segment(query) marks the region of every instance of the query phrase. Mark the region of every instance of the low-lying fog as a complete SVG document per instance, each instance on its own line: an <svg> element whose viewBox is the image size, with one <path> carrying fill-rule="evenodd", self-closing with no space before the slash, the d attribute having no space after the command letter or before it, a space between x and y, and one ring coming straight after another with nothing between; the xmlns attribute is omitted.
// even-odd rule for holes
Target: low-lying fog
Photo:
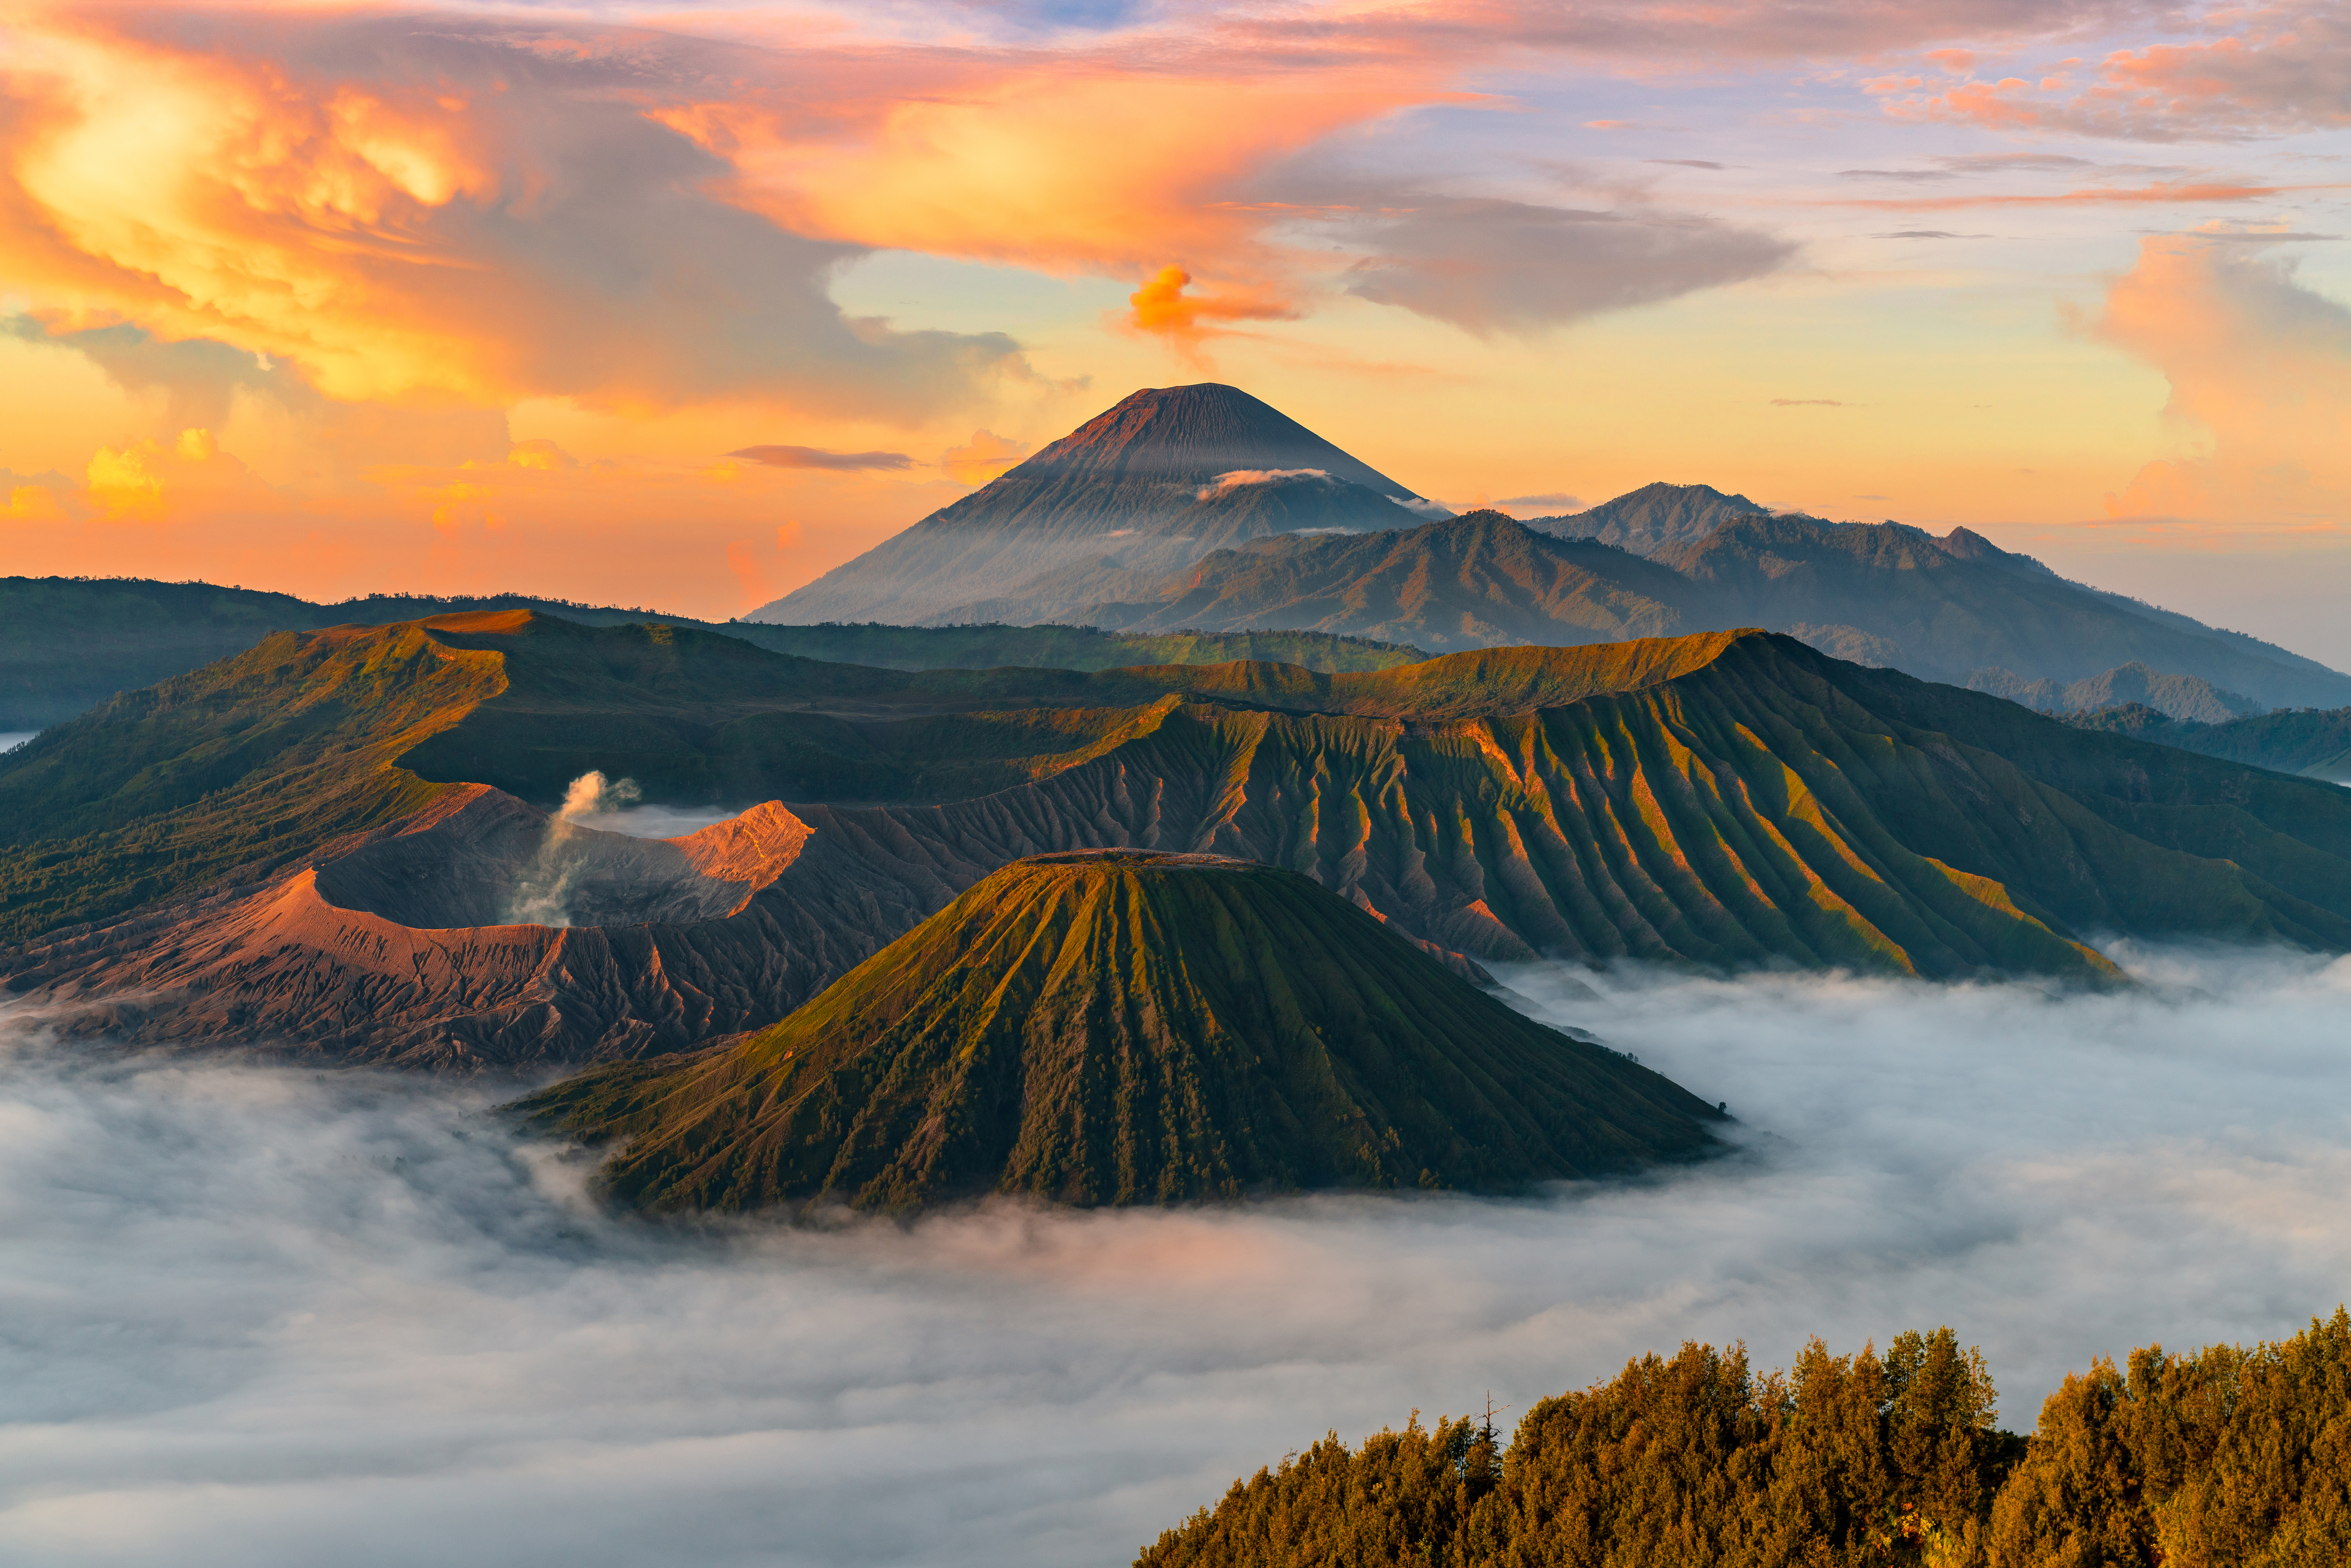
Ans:
<svg viewBox="0 0 2351 1568"><path fill-rule="evenodd" d="M5 754L34 737L37 732L15 732L0 731L0 754Z"/></svg>
<svg viewBox="0 0 2351 1568"><path fill-rule="evenodd" d="M15 1563L172 1564L1115 1563L1241 1474L1335 1427L1351 1438L1407 1415L1526 1405L1685 1338L1746 1339L1762 1364L1783 1364L1814 1331L1838 1348L1947 1321L1991 1357L2007 1425L2024 1428L2063 1370L2137 1343L2283 1335L2351 1291L2351 1065L2346 1060L2351 964L2276 955L2136 953L2137 995L2052 997L2027 986L1955 988L1822 978L1596 980L1597 1002L1539 970L1505 978L1739 1115L1742 1152L1704 1168L1526 1201L1322 1199L1218 1211L1050 1216L1009 1208L821 1235L754 1225L695 1232L603 1218L580 1201L580 1168L483 1114L497 1092L423 1080L183 1062L104 1065L57 1053L20 1012L0 1079L0 1529Z"/></svg>

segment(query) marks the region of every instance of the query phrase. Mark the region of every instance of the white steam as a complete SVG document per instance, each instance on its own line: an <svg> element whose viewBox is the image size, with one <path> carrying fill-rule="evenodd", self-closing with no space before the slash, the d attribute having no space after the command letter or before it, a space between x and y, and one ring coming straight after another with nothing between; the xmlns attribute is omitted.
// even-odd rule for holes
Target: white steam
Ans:
<svg viewBox="0 0 2351 1568"><path fill-rule="evenodd" d="M2344 1039L2351 962L2181 951L2124 954L2147 988L2109 997L1799 977L1739 982L1596 976L1597 1001L1541 968L1502 977L1740 1116L1740 1151L1709 1166L1522 1201L1345 1197L1209 1210L1051 1215L1006 1206L920 1223L809 1234L766 1225L661 1227L608 1218L582 1201L580 1165L484 1113L498 1091L424 1079L90 1059L26 1043L0 1062L0 1529L13 1563L265 1567L309 1563L1099 1564L1116 1563L1242 1474L1317 1437L1496 1400L1513 1411L1687 1337L1747 1340L1760 1363L1785 1363L1815 1331L1839 1347L1947 1321L1987 1353L2017 1428L2064 1370L2136 1343L2278 1336L2351 1292L2351 1069Z"/></svg>
<svg viewBox="0 0 2351 1568"><path fill-rule="evenodd" d="M585 862L571 840L575 822L602 830L608 818L642 797L632 779L609 780L601 770L591 770L572 780L556 814L549 818L538 850L517 881L502 916L503 923L568 928L571 924L570 897L573 884Z"/></svg>
<svg viewBox="0 0 2351 1568"><path fill-rule="evenodd" d="M559 821L569 821L583 817L611 812L638 801L643 797L639 787L631 779L609 780L601 770L592 770L579 777L568 787L564 800L557 814Z"/></svg>

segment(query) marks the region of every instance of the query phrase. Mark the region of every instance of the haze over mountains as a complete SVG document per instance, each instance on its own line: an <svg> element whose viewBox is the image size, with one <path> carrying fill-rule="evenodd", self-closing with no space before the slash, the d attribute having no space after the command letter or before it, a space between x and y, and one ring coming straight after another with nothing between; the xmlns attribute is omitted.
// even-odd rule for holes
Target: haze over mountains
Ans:
<svg viewBox="0 0 2351 1568"><path fill-rule="evenodd" d="M2351 677L2273 644L2067 580L1963 528L1940 538L1902 523L1844 524L1773 510L1703 485L1652 484L1579 514L1520 522L1495 512L1430 521L1430 505L1245 392L1214 384L1140 391L1000 478L751 617L758 621L1081 621L1129 631L1294 629L1370 637L1440 652L1516 643L1564 644L1755 626L1786 632L1839 657L2071 706L2061 688L2105 680L2182 718L2208 719L2231 701L2270 706L2351 705ZM2136 663L2150 671L2143 680L2112 674Z"/></svg>

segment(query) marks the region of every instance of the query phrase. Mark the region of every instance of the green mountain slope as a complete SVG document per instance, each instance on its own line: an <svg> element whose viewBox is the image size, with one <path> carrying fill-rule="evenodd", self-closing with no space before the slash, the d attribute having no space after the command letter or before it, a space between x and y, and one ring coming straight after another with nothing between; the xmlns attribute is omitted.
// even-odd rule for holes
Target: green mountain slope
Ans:
<svg viewBox="0 0 2351 1568"><path fill-rule="evenodd" d="M898 1211L995 1191L1086 1206L1168 1202L1327 1186L1519 1189L1532 1182L1617 1170L1702 1151L1712 1110L1651 1071L1521 1017L1299 874L1243 862L1150 852L1091 852L1022 861L993 874L770 1030L689 1061L601 1068L525 1102L529 1112L583 1138L627 1140L601 1176L618 1200L664 1210L839 1203Z"/></svg>

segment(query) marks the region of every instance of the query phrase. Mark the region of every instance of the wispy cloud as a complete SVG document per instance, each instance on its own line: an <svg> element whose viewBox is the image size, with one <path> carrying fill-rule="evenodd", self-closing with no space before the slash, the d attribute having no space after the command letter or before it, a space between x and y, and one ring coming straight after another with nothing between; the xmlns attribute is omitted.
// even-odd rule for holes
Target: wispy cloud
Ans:
<svg viewBox="0 0 2351 1568"><path fill-rule="evenodd" d="M738 448L725 455L776 467L846 471L901 471L914 468L915 460L904 454L883 451L845 453L798 445L763 444Z"/></svg>

